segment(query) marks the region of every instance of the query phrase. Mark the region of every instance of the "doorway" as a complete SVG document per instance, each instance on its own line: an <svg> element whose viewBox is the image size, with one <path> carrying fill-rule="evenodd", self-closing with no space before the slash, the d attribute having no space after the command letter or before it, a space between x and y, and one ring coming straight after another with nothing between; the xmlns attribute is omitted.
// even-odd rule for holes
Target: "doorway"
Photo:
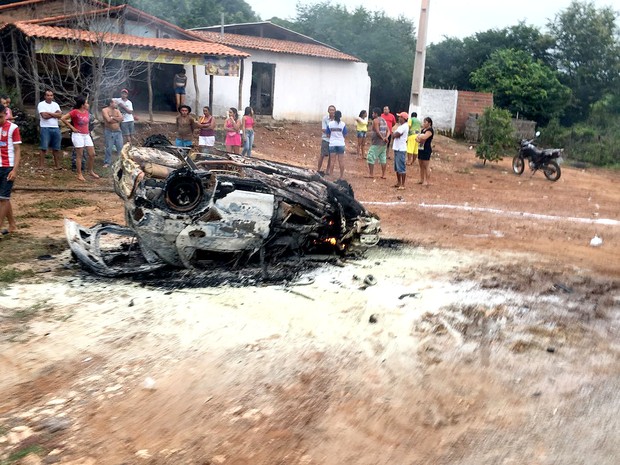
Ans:
<svg viewBox="0 0 620 465"><path fill-rule="evenodd" d="M250 105L254 110L255 114L260 115L273 116L274 88L275 64L254 62L252 66L252 76L250 98Z"/></svg>

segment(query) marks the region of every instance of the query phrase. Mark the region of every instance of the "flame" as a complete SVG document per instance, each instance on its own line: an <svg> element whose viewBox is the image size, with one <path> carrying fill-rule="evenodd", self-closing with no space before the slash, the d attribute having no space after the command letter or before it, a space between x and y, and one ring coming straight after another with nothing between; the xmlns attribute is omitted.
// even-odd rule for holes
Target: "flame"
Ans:
<svg viewBox="0 0 620 465"><path fill-rule="evenodd" d="M332 238L334 237L326 239L326 243L327 242L333 246L334 246L338 243L337 242L336 238Z"/></svg>

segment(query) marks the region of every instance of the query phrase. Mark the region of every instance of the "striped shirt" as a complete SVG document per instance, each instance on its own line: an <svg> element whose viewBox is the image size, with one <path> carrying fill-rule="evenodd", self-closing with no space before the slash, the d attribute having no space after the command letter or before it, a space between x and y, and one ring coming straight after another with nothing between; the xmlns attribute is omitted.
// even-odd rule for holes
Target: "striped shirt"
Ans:
<svg viewBox="0 0 620 465"><path fill-rule="evenodd" d="M10 121L6 121L0 128L0 167L6 168L14 166L14 144L21 144L21 138L18 126Z"/></svg>

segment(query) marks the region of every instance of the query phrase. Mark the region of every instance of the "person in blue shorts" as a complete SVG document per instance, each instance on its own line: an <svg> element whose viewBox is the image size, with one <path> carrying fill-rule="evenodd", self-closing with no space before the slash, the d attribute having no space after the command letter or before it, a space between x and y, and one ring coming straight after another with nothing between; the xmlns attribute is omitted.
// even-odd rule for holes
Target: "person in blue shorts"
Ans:
<svg viewBox="0 0 620 465"><path fill-rule="evenodd" d="M178 112L185 103L185 99L187 80L186 72L183 67L174 77L173 84L176 100L176 106Z"/></svg>
<svg viewBox="0 0 620 465"><path fill-rule="evenodd" d="M344 163L345 141L345 137L347 134L346 124L341 119L343 114L339 111L335 111L333 120L329 122L326 129L326 133L329 137L329 157L328 166L329 170L327 174L330 175L333 173L334 163L332 156L337 157L340 171L340 179L343 178L345 167Z"/></svg>
<svg viewBox="0 0 620 465"><path fill-rule="evenodd" d="M406 164L407 142L409 129L407 112L402 112L398 114L398 126L392 133L394 157L394 168L397 178L397 183L394 187L400 190L405 190L406 172Z"/></svg>

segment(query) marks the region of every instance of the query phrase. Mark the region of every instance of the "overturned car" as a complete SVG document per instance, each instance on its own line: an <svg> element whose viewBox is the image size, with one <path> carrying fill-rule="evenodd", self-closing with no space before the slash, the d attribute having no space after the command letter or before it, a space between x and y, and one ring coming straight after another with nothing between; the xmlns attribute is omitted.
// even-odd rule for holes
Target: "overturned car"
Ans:
<svg viewBox="0 0 620 465"><path fill-rule="evenodd" d="M293 255L300 256L316 253L343 253L375 245L379 242L380 221L355 200L349 184L343 181L332 183L313 171L278 163L221 152L213 154L189 154L188 150L163 144L150 143L156 147L133 147L126 144L113 170L115 191L124 200L126 225L100 224L88 229L65 219L66 235L72 251L83 265L100 275L113 276L150 271L166 265L190 268L204 268L214 263L244 264L254 258L264 263ZM110 235L122 238L115 246L103 245L105 235L107 245Z"/></svg>

